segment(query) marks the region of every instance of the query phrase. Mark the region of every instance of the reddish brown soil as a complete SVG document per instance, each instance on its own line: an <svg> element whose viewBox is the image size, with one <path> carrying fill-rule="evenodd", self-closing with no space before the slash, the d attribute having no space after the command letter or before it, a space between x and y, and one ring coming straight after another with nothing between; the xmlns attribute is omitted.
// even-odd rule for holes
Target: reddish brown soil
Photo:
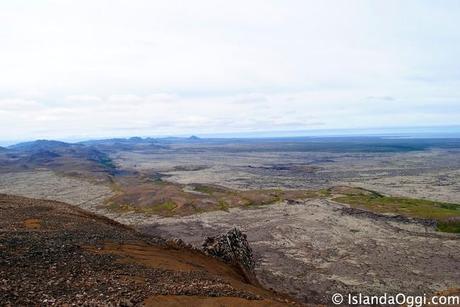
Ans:
<svg viewBox="0 0 460 307"><path fill-rule="evenodd" d="M208 307L246 307L261 306L272 307L285 306L285 304L276 301L265 299L261 301L254 301L233 297L211 297L189 296L156 296L150 298L145 301L146 306L170 307L177 306L185 306Z"/></svg>
<svg viewBox="0 0 460 307"><path fill-rule="evenodd" d="M0 194L0 301L5 306L82 304L105 305L110 304L124 306L140 305L145 301L147 306L281 306L295 303L264 289L259 286L246 283L244 277L235 269L214 258L210 258L198 251L170 245L161 239L142 235L125 226L108 219L91 214L72 206L59 202L31 199Z"/></svg>

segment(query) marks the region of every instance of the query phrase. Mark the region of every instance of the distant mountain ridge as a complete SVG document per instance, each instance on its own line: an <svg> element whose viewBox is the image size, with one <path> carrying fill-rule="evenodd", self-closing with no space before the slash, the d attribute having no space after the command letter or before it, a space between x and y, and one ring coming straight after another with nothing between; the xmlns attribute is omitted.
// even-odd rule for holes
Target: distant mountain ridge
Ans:
<svg viewBox="0 0 460 307"><path fill-rule="evenodd" d="M90 145L101 144L106 144L121 143L125 144L130 143L130 144L135 143L150 143L157 142L157 139L152 138L148 137L148 138L135 137L131 137L129 138L110 138L104 139L90 140L78 142L80 144Z"/></svg>
<svg viewBox="0 0 460 307"><path fill-rule="evenodd" d="M8 147L9 149L18 150L30 151L41 150L52 150L58 148L69 147L73 145L73 144L68 143L60 141L50 140L34 140L36 141L25 142L19 143Z"/></svg>
<svg viewBox="0 0 460 307"><path fill-rule="evenodd" d="M315 137L290 137L268 138L201 138L196 136L186 137L144 138L135 136L130 138L117 138L83 141L76 143L69 143L51 140L39 140L12 145L7 148L12 152L35 152L43 150L52 151L61 154L64 150L80 152L91 150L96 150L108 155L120 151L155 150L171 149L177 144L205 144L213 146L218 146L238 143L239 146L231 149L235 151L245 150L245 147L257 145L256 151L270 151L277 150L281 143L289 143L289 151L341 152L401 152L426 150L431 148L455 149L460 148L460 138L405 138L382 136L349 136L339 137L335 136ZM221 149L229 150L228 146Z"/></svg>
<svg viewBox="0 0 460 307"><path fill-rule="evenodd" d="M22 142L7 146L7 148L0 147L0 149L6 149L26 151L51 150L58 148L60 149L65 147L80 146L84 145L87 146L117 146L129 148L135 145L163 146L162 144L167 144L171 142L182 142L203 140L200 137L193 135L189 137L163 137L159 138L134 136L125 138L110 138L89 140L85 140L77 142L67 142L54 140L42 139L31 141Z"/></svg>
<svg viewBox="0 0 460 307"><path fill-rule="evenodd" d="M61 155L52 151L45 150L41 150L31 154L27 160L28 163L39 163L39 164L52 162L53 160L54 159L60 157Z"/></svg>
<svg viewBox="0 0 460 307"><path fill-rule="evenodd" d="M83 177L95 177L106 181L107 176L113 175L116 171L116 167L106 152L100 150L94 146L76 143L68 143L60 141L50 140L37 140L35 141L19 143L8 147L0 164L0 168L6 171L31 170L43 168L67 174L71 174Z"/></svg>

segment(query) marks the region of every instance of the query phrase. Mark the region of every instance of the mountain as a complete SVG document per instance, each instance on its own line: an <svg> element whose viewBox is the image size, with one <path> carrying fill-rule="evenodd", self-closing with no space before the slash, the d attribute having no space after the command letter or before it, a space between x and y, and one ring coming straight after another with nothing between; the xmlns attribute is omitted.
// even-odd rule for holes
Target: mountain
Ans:
<svg viewBox="0 0 460 307"><path fill-rule="evenodd" d="M61 156L60 154L47 150L40 150L33 153L27 158L27 162L40 164L52 162L55 159Z"/></svg>
<svg viewBox="0 0 460 307"><path fill-rule="evenodd" d="M34 141L21 143L8 147L9 156L3 158L0 162L0 169L6 171L25 170L23 169L31 170L44 168L70 175L88 178L94 178L104 180L108 175L112 175L116 172L116 168L109 155L93 146L89 146L84 144L77 144L51 140L38 140Z"/></svg>
<svg viewBox="0 0 460 307"><path fill-rule="evenodd" d="M80 144L92 146L96 148L105 152L110 152L122 150L127 151L134 150L147 149L151 150L168 148L166 146L158 144L158 139L150 138L133 137L129 138L117 138L94 140L85 141L78 143Z"/></svg>
<svg viewBox="0 0 460 307"><path fill-rule="evenodd" d="M72 144L64 142L52 140L35 140L37 141L25 142L24 142L9 146L8 148L13 150L26 151L52 150L62 148L67 148L71 146L72 146Z"/></svg>
<svg viewBox="0 0 460 307"><path fill-rule="evenodd" d="M148 143L152 143L156 142L156 139L148 138L135 137L132 137L128 138L113 138L105 139L91 140L79 142L80 144L91 145L104 145L123 144L131 144Z"/></svg>
<svg viewBox="0 0 460 307"><path fill-rule="evenodd" d="M0 194L0 244L2 251L0 258L0 269L2 276L0 283L0 300L5 306L46 305L136 306L140 305L151 306L293 306L294 302L286 297L280 296L246 280L244 274L236 267L172 240L168 241L157 237L142 235L130 228L107 218L95 215L73 206L60 202L27 198Z"/></svg>

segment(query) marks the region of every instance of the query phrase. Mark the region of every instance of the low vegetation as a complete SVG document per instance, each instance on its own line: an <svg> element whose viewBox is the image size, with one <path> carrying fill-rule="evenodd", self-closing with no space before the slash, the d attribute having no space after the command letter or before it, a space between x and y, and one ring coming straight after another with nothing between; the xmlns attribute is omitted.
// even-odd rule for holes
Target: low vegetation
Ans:
<svg viewBox="0 0 460 307"><path fill-rule="evenodd" d="M435 220L439 231L456 233L460 233L460 204L456 204L433 201L421 199L415 199L403 197L397 197L385 196L375 192L362 189L354 189L332 199L335 201L348 204L354 207L368 210L379 213L394 213L410 217Z"/></svg>
<svg viewBox="0 0 460 307"><path fill-rule="evenodd" d="M259 189L243 191L231 189L215 185L194 184L190 185L184 185L158 180L151 180L134 176L132 177L118 178L117 182L112 184L114 190L116 195L107 200L106 204L109 209L118 212L137 212L147 214L153 214L165 216L178 215L188 215L192 214L218 210L227 211L231 208L236 207L248 208L266 205L288 200L324 197L325 190L318 191L298 190L264 189Z"/></svg>
<svg viewBox="0 0 460 307"><path fill-rule="evenodd" d="M106 203L109 209L119 212L134 212L167 216L180 215L180 216L212 211L226 211L235 207L248 208L262 206L284 201L317 198L331 198L337 202L348 204L355 208L359 208L379 213L392 213L415 218L435 220L439 231L455 233L460 233L460 205L433 201L428 200L386 196L376 192L359 188L341 186L313 191L307 190L257 189L243 191L226 188L221 186L200 184L184 185L164 181L140 179L133 177L129 177L115 185L117 194L111 198Z"/></svg>

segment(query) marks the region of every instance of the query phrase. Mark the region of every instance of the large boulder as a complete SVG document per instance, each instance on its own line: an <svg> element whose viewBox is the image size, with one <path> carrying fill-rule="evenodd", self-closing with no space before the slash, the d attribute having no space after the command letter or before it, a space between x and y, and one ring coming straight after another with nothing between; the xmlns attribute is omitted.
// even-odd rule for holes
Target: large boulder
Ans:
<svg viewBox="0 0 460 307"><path fill-rule="evenodd" d="M249 283L258 284L254 271L255 265L252 251L247 240L247 236L237 228L233 228L225 234L213 237L207 237L202 246L202 250L207 254L220 259L236 267L242 271Z"/></svg>

